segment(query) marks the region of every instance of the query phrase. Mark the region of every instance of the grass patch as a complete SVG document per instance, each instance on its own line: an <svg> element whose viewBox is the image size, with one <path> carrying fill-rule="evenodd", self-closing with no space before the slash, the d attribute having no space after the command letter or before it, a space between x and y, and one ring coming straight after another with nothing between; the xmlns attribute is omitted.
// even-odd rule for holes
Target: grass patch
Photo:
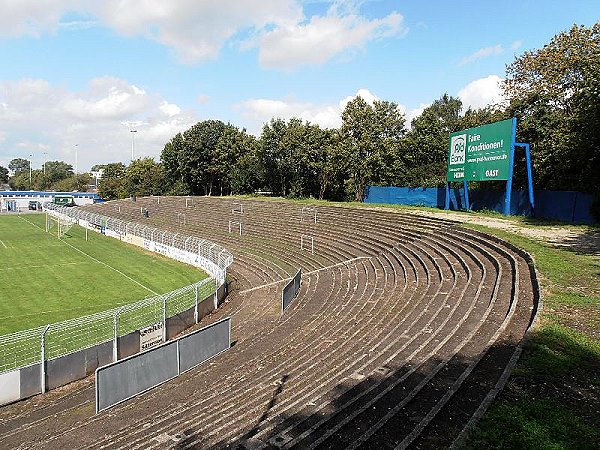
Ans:
<svg viewBox="0 0 600 450"><path fill-rule="evenodd" d="M495 235L524 249L534 257L542 288L544 305L541 315L541 319L526 345L522 356L508 384L469 439L466 448L528 449L577 449L600 448L600 420L598 416L600 385L598 378L600 371L600 341L594 337L600 317L600 258L559 248L509 232L466 223L467 227Z"/></svg>
<svg viewBox="0 0 600 450"><path fill-rule="evenodd" d="M600 342L590 338L582 333L555 323L550 322L535 331L527 344L525 353L521 364L529 373L538 377L552 378L564 375L577 371L592 373L600 370Z"/></svg>
<svg viewBox="0 0 600 450"><path fill-rule="evenodd" d="M475 432L466 448L471 449L581 449L600 448L600 428L591 426L574 415L570 410L553 400L534 400L530 398L524 398L514 402L503 402L488 412Z"/></svg>

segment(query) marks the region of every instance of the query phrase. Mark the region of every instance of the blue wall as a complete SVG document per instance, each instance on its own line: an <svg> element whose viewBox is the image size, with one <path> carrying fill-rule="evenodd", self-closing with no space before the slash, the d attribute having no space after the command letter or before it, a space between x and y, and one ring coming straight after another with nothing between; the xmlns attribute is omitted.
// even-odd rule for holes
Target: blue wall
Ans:
<svg viewBox="0 0 600 450"><path fill-rule="evenodd" d="M597 222L590 213L590 208L593 202L593 195L569 191L535 191L535 217L562 221L566 222L592 224ZM377 203L435 207L443 209L445 205L445 188L420 188L369 186L365 198L365 203ZM472 210L490 210L503 213L505 191L469 190L469 198ZM511 214L531 216L527 191L512 191ZM457 210L464 209L464 189L452 189L450 197L450 209Z"/></svg>

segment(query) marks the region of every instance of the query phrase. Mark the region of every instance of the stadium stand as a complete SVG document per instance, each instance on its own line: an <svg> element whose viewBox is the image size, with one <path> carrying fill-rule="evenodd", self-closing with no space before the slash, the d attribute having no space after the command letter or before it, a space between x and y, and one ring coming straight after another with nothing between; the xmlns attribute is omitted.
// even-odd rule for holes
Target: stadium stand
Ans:
<svg viewBox="0 0 600 450"><path fill-rule="evenodd" d="M2 416L0 446L44 442L49 449L77 443L86 448L228 448L267 449L448 447L459 443L503 385L520 352L523 339L534 319L540 299L534 267L528 255L495 238L463 228L453 222L399 212L338 206L316 206L316 221L302 220L301 205L289 202L213 198L147 197L85 207L102 214L141 222L165 229L204 237L229 249L235 256L229 271L229 296L216 313L204 319L203 326L231 315L234 346L221 356L140 397L94 417L90 408L76 407L90 401L91 387L68 393L47 406L46 414L30 419L20 410ZM282 315L280 306L281 288L300 269L303 273L300 294ZM228 230L234 202L244 206L235 217L243 223L242 234ZM299 248L302 235L314 237L314 252Z"/></svg>

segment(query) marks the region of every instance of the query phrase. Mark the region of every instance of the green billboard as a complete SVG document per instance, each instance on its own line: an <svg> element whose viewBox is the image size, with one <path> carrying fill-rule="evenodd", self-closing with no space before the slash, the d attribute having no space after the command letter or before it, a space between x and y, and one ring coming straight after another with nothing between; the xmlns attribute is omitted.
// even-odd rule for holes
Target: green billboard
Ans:
<svg viewBox="0 0 600 450"><path fill-rule="evenodd" d="M514 142L514 136L516 129L516 120L514 118L456 132L450 134L448 157L448 164L447 181L475 181L508 180L510 176L510 157Z"/></svg>

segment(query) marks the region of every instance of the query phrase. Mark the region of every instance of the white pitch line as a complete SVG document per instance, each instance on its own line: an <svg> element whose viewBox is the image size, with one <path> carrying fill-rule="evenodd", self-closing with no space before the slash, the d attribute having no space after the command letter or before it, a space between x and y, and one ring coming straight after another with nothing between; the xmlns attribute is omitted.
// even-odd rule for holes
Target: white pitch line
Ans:
<svg viewBox="0 0 600 450"><path fill-rule="evenodd" d="M99 260L81 250L67 242L65 240L59 239L61 242L98 263L118 273L124 277L155 295L161 295L148 287L144 285L138 281L130 277L119 270L102 261ZM45 230L40 227L36 224L26 219L21 216L20 217L28 223L45 232Z"/></svg>
<svg viewBox="0 0 600 450"><path fill-rule="evenodd" d="M70 262L68 263L51 264L35 265L18 266L12 267L0 268L0 271L17 270L26 269L39 268L43 268L60 266L73 265L78 265L82 263L76 262Z"/></svg>
<svg viewBox="0 0 600 450"><path fill-rule="evenodd" d="M372 257L366 256L362 256L347 260L325 267L314 270L310 272L304 273L301 275L311 275L318 272L334 268L342 265L346 265L353 262L364 259L369 259ZM247 289L239 292L241 294L245 294L250 292L268 287L282 283L288 281L292 279L292 277L283 279L272 282L262 285Z"/></svg>
<svg viewBox="0 0 600 450"><path fill-rule="evenodd" d="M4 245L4 248L8 248L5 243L1 240L0 241L0 245L1 243L3 247Z"/></svg>

